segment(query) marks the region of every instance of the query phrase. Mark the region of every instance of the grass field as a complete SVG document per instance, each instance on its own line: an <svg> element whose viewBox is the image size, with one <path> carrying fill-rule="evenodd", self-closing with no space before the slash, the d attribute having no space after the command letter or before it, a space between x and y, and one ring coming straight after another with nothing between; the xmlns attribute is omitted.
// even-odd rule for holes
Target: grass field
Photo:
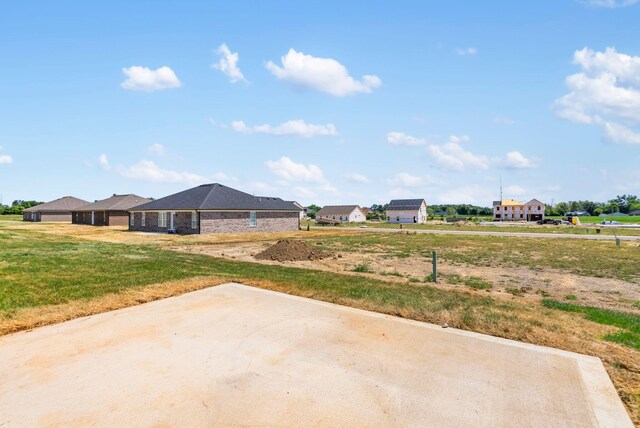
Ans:
<svg viewBox="0 0 640 428"><path fill-rule="evenodd" d="M321 240L324 246L333 252L341 250L359 252L384 253L394 257L405 258L418 256L430 258L433 251L437 251L440 258L455 263L462 263L474 266L496 266L558 269L584 276L617 278L626 281L640 283L640 270L638 266L640 258L640 245L634 242L625 243L618 249L614 242L587 241L581 240L520 239L514 238L506 240L502 237L417 234L413 235L399 234L360 233L346 236L329 236Z"/></svg>
<svg viewBox="0 0 640 428"><path fill-rule="evenodd" d="M559 226L547 225L524 224L520 225L485 225L465 223L453 223L429 222L425 224L412 224L402 225L402 230L453 230L466 231L499 232L534 233L565 234L571 234L584 235L589 234L596 235L596 224L585 224L584 226L560 225ZM640 229L632 229L609 227L602 227L599 233L602 235L614 237L614 235L640 236ZM368 228L400 229L400 225L381 222L369 222L365 223ZM359 227L363 225L362 223L343 223L338 227ZM322 228L322 226L316 226L312 221L310 225L315 228ZM303 227L306 227L307 223L303 222ZM640 217L636 217L638 221L640 224Z"/></svg>
<svg viewBox="0 0 640 428"><path fill-rule="evenodd" d="M366 272L344 274L283 266L252 263L170 251L164 246L177 243L200 245L211 241L234 243L238 237L187 237L160 235L134 235L117 229L21 223L14 218L0 218L0 335L6 333L136 304L230 281L438 324L447 323L453 327L598 356L602 359L634 421L640 423L640 352L637 341L639 316L631 314L619 314L562 302L534 304L517 300L495 299L484 295L489 284L473 276L458 278L472 290L465 292L451 291L432 287L421 279L401 283L368 277ZM556 266L586 274L598 274L637 280L638 246L624 245L618 251L611 243L553 242L532 252L529 242L511 238L506 246L504 238L385 234L310 233L315 243L329 248L339 247L358 252L374 250L383 246L391 249L394 257L405 258L438 250L443 257L462 263ZM110 242L119 240L131 243ZM569 259L562 259L569 252Z"/></svg>

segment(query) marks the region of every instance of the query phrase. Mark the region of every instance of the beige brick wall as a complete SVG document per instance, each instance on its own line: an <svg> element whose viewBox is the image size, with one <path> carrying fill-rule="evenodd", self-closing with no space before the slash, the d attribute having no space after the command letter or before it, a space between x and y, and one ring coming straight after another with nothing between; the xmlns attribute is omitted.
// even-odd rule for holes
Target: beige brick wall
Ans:
<svg viewBox="0 0 640 428"><path fill-rule="evenodd" d="M256 212L257 222L255 227L249 226L249 211L245 212L199 212L199 229L191 229L191 212L176 212L174 218L174 227L179 234L210 233L264 232L299 230L299 216L297 212ZM130 226L130 230L138 231L166 233L169 226L169 218L167 222L167 228L158 228L158 212L145 212L145 227L141 225L142 213L138 212L134 217L134 226Z"/></svg>
<svg viewBox="0 0 640 428"><path fill-rule="evenodd" d="M249 212L203 212L201 215L201 233L257 232L269 232L299 230L299 216L297 212L256 212L256 226L252 228L249 224Z"/></svg>

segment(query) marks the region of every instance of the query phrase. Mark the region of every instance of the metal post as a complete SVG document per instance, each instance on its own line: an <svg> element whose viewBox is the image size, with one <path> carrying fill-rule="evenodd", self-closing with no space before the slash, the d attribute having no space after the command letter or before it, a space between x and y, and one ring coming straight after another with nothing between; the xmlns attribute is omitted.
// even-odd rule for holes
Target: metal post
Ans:
<svg viewBox="0 0 640 428"><path fill-rule="evenodd" d="M432 254L432 262L433 266L432 277L433 282L436 283L437 281L437 255L436 251L433 251Z"/></svg>

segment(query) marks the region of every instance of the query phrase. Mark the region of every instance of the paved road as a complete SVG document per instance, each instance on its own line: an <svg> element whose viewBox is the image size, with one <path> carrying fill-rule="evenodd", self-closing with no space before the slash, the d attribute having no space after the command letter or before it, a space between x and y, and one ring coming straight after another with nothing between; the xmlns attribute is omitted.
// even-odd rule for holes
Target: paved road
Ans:
<svg viewBox="0 0 640 428"><path fill-rule="evenodd" d="M530 426L629 427L633 426L603 366L598 358L397 318L234 284L227 284L179 296L0 338L0 426L320 426Z"/></svg>
<svg viewBox="0 0 640 428"><path fill-rule="evenodd" d="M594 231L592 235L562 234L543 233L535 232L515 232L483 231L442 230L410 229L404 229L403 232L407 231L428 234L455 235L480 236L514 237L535 238L564 239L577 239L615 242L615 238L611 235L596 235ZM317 226L312 228L315 230L341 230L365 232L398 233L399 229L380 228L336 227L331 227ZM640 241L640 236L617 236L621 241Z"/></svg>

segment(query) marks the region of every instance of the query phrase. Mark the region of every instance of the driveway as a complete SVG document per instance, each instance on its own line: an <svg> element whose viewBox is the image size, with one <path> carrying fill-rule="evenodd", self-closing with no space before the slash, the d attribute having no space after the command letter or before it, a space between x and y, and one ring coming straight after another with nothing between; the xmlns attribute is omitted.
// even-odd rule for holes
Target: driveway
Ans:
<svg viewBox="0 0 640 428"><path fill-rule="evenodd" d="M512 237L535 238L564 239L577 239L615 242L615 238L610 235L599 235L595 234L589 235L554 233L526 232L510 232L488 231L477 231L447 230L435 229L431 230L425 229L401 229L380 228L372 227L368 228L348 227L314 226L313 230L341 230L350 231L369 232L392 233L405 232L425 234L454 235L481 236ZM622 241L636 241L640 240L640 236L617 236Z"/></svg>
<svg viewBox="0 0 640 428"><path fill-rule="evenodd" d="M633 426L602 365L597 358L416 322L235 284L227 284L179 296L0 338L0 426L227 426L231 425L272 426L431 426Z"/></svg>

